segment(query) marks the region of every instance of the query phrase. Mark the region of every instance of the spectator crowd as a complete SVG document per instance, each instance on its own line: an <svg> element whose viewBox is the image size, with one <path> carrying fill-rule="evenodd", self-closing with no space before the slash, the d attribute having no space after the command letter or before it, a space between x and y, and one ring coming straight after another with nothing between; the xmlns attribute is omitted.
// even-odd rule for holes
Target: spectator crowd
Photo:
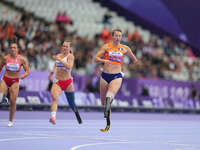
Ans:
<svg viewBox="0 0 200 150"><path fill-rule="evenodd" d="M52 56L59 52L62 41L66 39L72 41L73 51L75 58L75 62L73 72L79 74L92 74L102 67L93 62L93 57L101 45L110 41L112 37L110 31L105 27L102 32L96 35L93 39L89 39L88 36L82 37L78 37L77 31L69 32L67 27L73 24L73 20L65 13L59 13L55 19L55 22L49 22L34 20L28 13L24 13L19 21L13 21L9 22L0 20L0 54L3 55L7 54L9 50L8 47L10 38L17 35L21 54L27 57L31 70L38 70L43 71L51 69L54 63ZM139 60L137 64L131 63L128 57L124 58L123 72L125 73L125 77L142 78L159 78L176 80L187 81L200 81L200 59L194 55L191 48L182 42L178 42L167 36L160 38L152 36L148 42L144 42L142 37L136 29L133 33L127 31L124 33L122 43L127 44L133 51Z"/></svg>

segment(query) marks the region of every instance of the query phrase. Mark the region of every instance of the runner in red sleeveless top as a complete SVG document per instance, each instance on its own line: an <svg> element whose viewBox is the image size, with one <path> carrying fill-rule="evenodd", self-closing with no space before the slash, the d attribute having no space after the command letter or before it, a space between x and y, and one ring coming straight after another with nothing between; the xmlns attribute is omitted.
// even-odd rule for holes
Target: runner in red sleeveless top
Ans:
<svg viewBox="0 0 200 150"><path fill-rule="evenodd" d="M3 78L0 82L0 102L4 101L6 99L6 95L8 92L9 89L10 97L10 106L11 104L10 110L9 121L8 125L9 127L13 126L13 121L14 115L16 111L16 101L19 91L19 79L23 79L29 75L29 69L28 64L26 60L23 56L19 55L19 49L16 40L13 40L10 45L10 54L7 55L2 57L2 59L0 59L0 73L5 65L5 72L3 76ZM24 74L20 76L19 74L22 65L25 72Z"/></svg>

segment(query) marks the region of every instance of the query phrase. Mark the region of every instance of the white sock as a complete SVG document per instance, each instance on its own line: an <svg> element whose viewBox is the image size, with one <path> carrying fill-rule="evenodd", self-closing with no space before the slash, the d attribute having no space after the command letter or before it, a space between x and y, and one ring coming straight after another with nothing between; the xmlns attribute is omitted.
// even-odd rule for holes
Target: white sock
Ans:
<svg viewBox="0 0 200 150"><path fill-rule="evenodd" d="M56 112L51 112L51 117L56 117Z"/></svg>

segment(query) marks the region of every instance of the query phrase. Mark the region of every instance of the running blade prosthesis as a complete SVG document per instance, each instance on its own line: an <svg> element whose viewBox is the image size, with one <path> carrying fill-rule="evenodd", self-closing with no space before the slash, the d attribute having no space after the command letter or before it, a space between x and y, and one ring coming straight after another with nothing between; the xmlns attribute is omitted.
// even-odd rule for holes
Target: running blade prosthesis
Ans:
<svg viewBox="0 0 200 150"><path fill-rule="evenodd" d="M77 120L79 124L82 124L82 120L80 116L78 111L75 111L75 113Z"/></svg>
<svg viewBox="0 0 200 150"><path fill-rule="evenodd" d="M110 125L107 125L105 129L100 129L101 132L108 132L110 128Z"/></svg>
<svg viewBox="0 0 200 150"><path fill-rule="evenodd" d="M106 99L106 104L104 112L104 118L108 118L109 116L109 112L111 108L111 106L112 100L109 98Z"/></svg>
<svg viewBox="0 0 200 150"><path fill-rule="evenodd" d="M109 109L108 113L106 118L107 124L105 129L100 129L101 132L108 132L110 128L110 122L111 124L110 119L110 115L111 109Z"/></svg>

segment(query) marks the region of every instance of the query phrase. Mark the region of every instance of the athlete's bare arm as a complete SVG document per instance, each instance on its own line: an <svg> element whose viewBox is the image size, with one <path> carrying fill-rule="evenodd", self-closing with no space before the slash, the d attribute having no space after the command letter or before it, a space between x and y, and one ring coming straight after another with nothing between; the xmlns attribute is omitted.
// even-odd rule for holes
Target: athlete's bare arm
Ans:
<svg viewBox="0 0 200 150"><path fill-rule="evenodd" d="M0 60L0 74L6 62L7 57L6 56L2 56Z"/></svg>
<svg viewBox="0 0 200 150"><path fill-rule="evenodd" d="M50 81L53 75L56 70L56 64L54 64L53 68L50 72L48 78Z"/></svg>
<svg viewBox="0 0 200 150"><path fill-rule="evenodd" d="M104 59L102 59L103 54L104 55L107 45L108 44L104 44L99 50L96 55L94 59L95 62L100 63L108 63L111 61Z"/></svg>
<svg viewBox="0 0 200 150"><path fill-rule="evenodd" d="M73 67L74 61L74 57L71 53L68 57L67 62L63 61L61 57L60 56L60 55L55 56L53 57L54 59L59 61L68 69L72 69Z"/></svg>
<svg viewBox="0 0 200 150"><path fill-rule="evenodd" d="M136 57L133 53L131 49L127 46L124 45L127 51L127 55L130 57L133 62L137 62L138 61Z"/></svg>
<svg viewBox="0 0 200 150"><path fill-rule="evenodd" d="M30 72L29 69L28 63L26 59L27 58L25 58L21 56L20 60L21 60L23 68L24 68L25 73L23 75L22 74L20 78L23 79L28 76Z"/></svg>

